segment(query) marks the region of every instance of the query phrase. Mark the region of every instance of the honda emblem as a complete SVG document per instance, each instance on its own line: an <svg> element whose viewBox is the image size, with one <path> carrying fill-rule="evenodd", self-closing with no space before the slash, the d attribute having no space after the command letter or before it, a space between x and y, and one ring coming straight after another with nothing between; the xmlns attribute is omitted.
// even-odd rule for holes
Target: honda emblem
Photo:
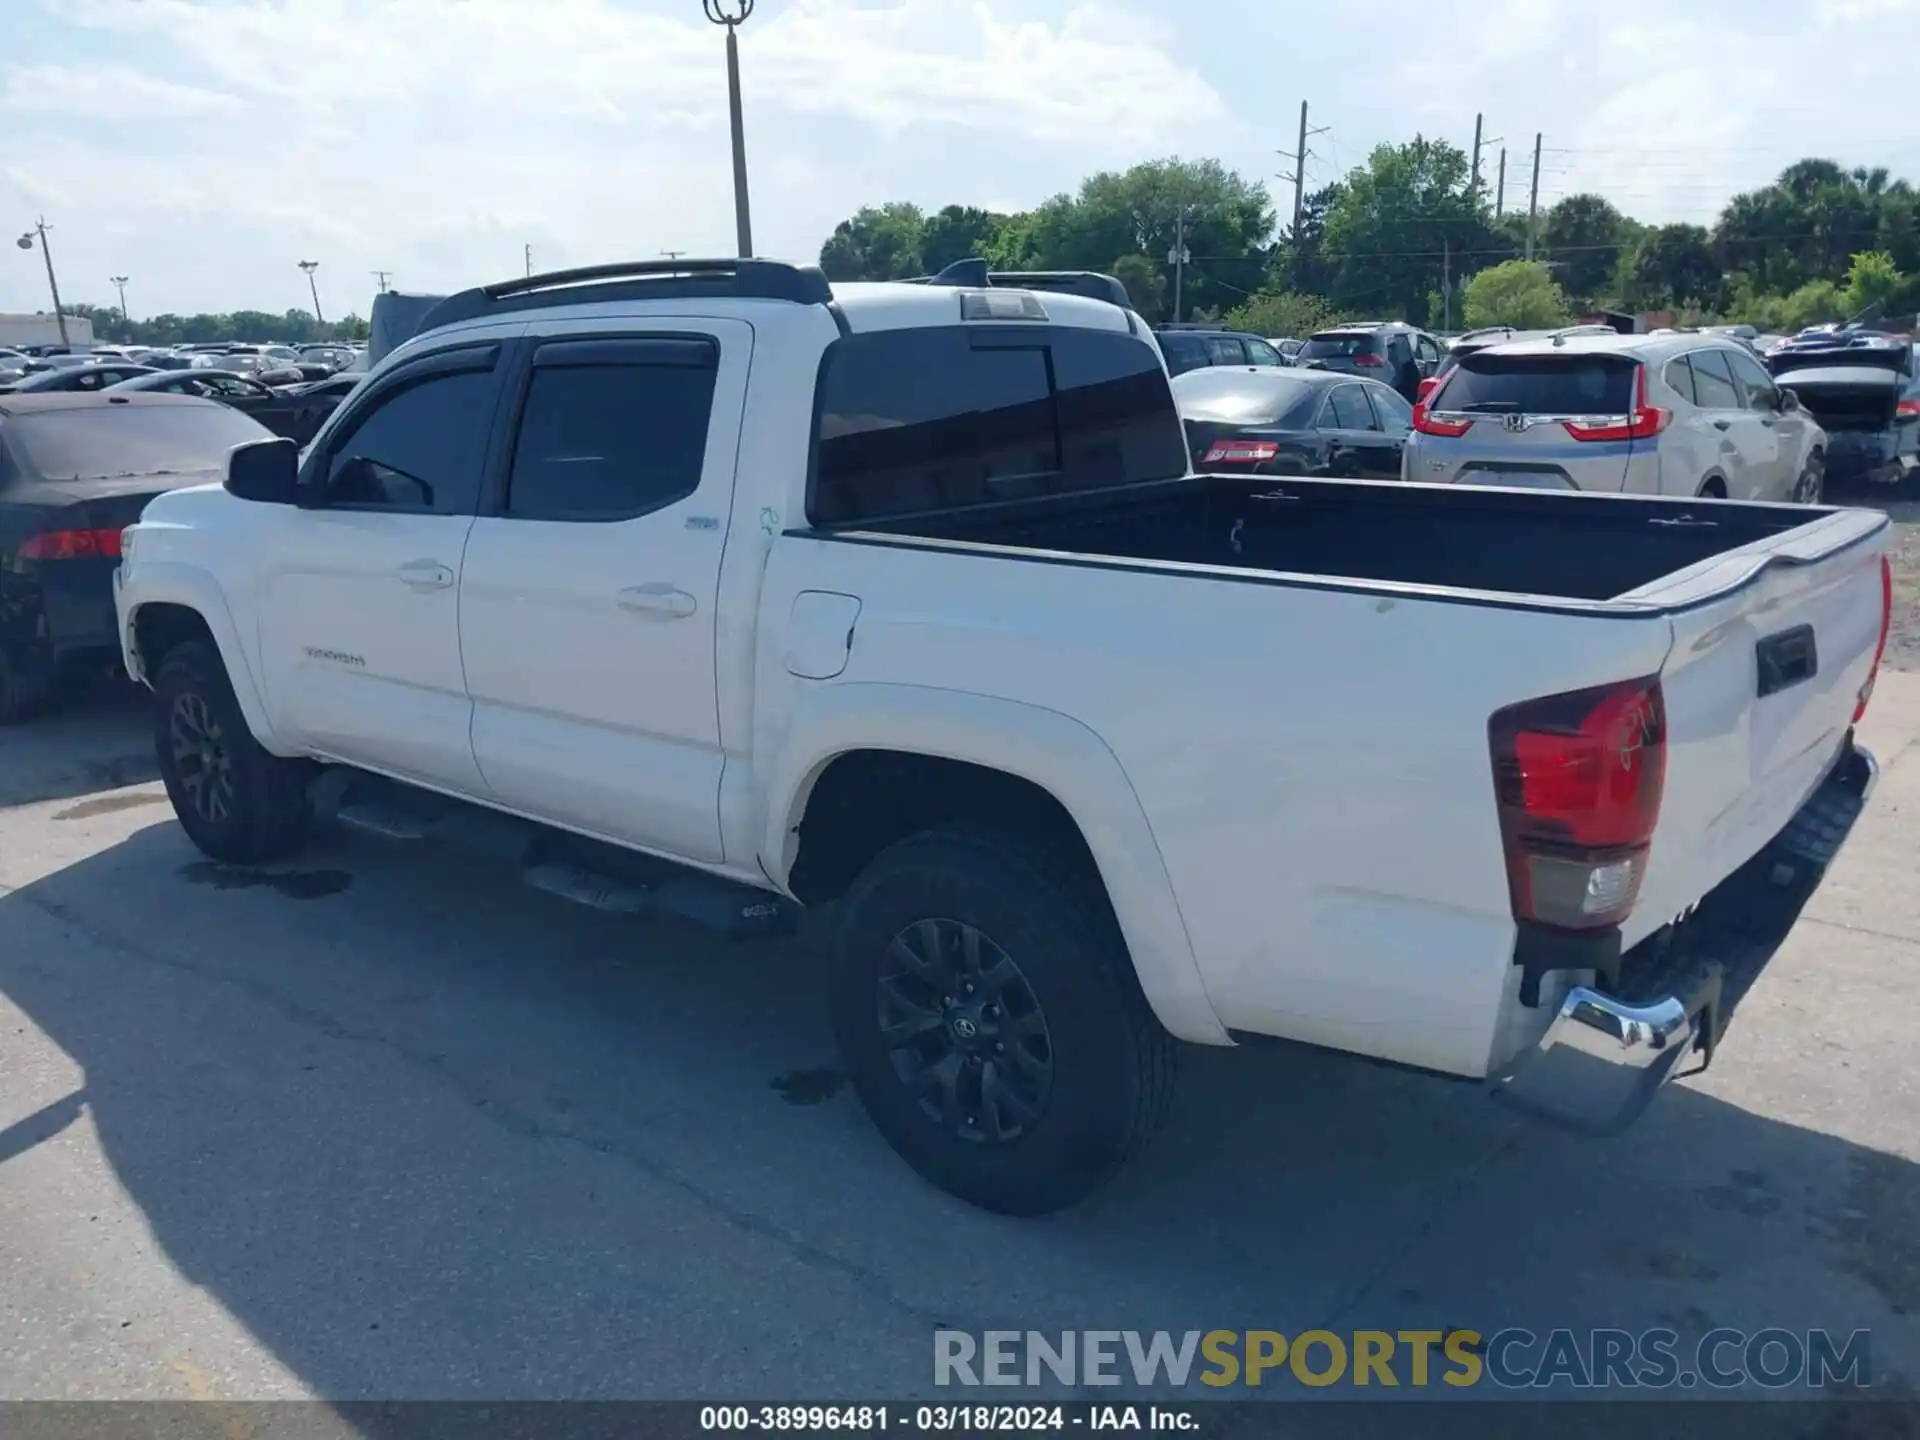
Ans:
<svg viewBox="0 0 1920 1440"><path fill-rule="evenodd" d="M1512 413L1502 417L1503 428L1510 433L1523 433L1527 427L1527 418L1524 414Z"/></svg>

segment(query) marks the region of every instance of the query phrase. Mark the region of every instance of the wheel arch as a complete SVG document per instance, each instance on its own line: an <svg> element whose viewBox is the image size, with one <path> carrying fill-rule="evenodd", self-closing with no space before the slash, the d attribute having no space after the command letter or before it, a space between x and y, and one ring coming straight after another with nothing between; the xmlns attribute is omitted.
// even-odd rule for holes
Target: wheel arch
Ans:
<svg viewBox="0 0 1920 1440"><path fill-rule="evenodd" d="M1182 1039L1213 1044L1231 1043L1208 999L1167 869L1137 796L1118 759L1094 731L1068 715L1020 702L924 687L852 683L812 691L792 713L761 790L766 820L759 859L771 880L816 901L835 894L851 873L908 827L918 829L958 819L1024 818L1083 848L1123 934L1143 993L1167 1031ZM875 809L853 822L858 838L849 839L844 822L812 807L859 788L848 779L871 785L894 783ZM812 844L840 845L842 853L821 860L805 853Z"/></svg>
<svg viewBox="0 0 1920 1440"><path fill-rule="evenodd" d="M150 687L167 651L187 639L204 638L215 646L225 667L236 698L254 736L270 748L271 729L260 686L226 599L213 578L197 568L164 563L141 565L137 592L122 597L122 649L129 676Z"/></svg>

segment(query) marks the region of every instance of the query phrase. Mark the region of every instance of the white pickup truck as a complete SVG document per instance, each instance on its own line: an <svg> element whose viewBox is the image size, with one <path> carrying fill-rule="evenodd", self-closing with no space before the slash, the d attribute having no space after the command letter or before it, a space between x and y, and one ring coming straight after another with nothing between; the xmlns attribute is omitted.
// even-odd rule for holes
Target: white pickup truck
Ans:
<svg viewBox="0 0 1920 1440"><path fill-rule="evenodd" d="M1875 767L1853 741L1888 630L1887 520L1854 510L1195 474L1153 337L1105 276L990 276L974 262L927 282L839 286L777 262L679 260L544 275L453 295L346 400L305 451L268 439L234 450L224 483L164 494L125 535L115 591L128 671L154 689L158 757L181 825L207 855L248 864L291 854L319 814L406 836L432 833L481 807L515 817L516 859L535 885L607 908L679 911L739 930L778 927L798 906L838 901L828 1009L847 1070L879 1130L923 1176L972 1202L1010 1213L1042 1213L1084 1196L1146 1139L1166 1107L1177 1044L1282 1037L1482 1082L1517 1106L1585 1131L1622 1127L1688 1056L1711 1056L1732 985L1709 898L1745 875L1817 877L1861 806Z"/></svg>

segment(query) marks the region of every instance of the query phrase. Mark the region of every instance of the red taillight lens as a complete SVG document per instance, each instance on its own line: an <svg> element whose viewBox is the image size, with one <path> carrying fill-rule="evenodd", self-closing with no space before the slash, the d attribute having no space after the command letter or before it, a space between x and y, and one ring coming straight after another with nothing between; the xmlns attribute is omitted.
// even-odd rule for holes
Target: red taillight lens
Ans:
<svg viewBox="0 0 1920 1440"><path fill-rule="evenodd" d="M1421 380L1418 385L1416 393L1416 403L1422 403L1427 402L1438 388L1440 382L1438 377L1428 377Z"/></svg>
<svg viewBox="0 0 1920 1440"><path fill-rule="evenodd" d="M1385 358L1377 353L1365 352L1357 354L1354 358L1354 362L1357 367L1370 368L1376 368L1383 367L1386 363Z"/></svg>
<svg viewBox="0 0 1920 1440"><path fill-rule="evenodd" d="M1920 398L1904 399L1897 402L1896 413L1899 418L1920 418Z"/></svg>
<svg viewBox="0 0 1920 1440"><path fill-rule="evenodd" d="M1212 444L1201 461L1202 465L1227 465L1263 463L1274 459L1278 452L1278 445L1271 441L1223 439Z"/></svg>
<svg viewBox="0 0 1920 1440"><path fill-rule="evenodd" d="M1880 628L1871 670L1858 695L1852 722L1857 723L1864 717L1873 692L1890 634L1893 596L1893 588L1890 558L1883 555L1880 562L1882 603Z"/></svg>
<svg viewBox="0 0 1920 1440"><path fill-rule="evenodd" d="M1496 712L1490 723L1489 737L1514 918L1575 931L1618 925L1636 904L1665 786L1666 724L1663 696L1657 677L1542 698Z"/></svg>
<svg viewBox="0 0 1920 1440"><path fill-rule="evenodd" d="M55 560L86 558L118 558L121 553L121 529L110 529L53 531L30 537L22 546L19 553L22 559Z"/></svg>
<svg viewBox="0 0 1920 1440"><path fill-rule="evenodd" d="M1622 419L1566 420L1563 426L1573 439L1586 442L1649 439L1662 432L1672 420L1672 411L1647 404L1646 371L1643 365L1635 370L1635 403L1632 413Z"/></svg>
<svg viewBox="0 0 1920 1440"><path fill-rule="evenodd" d="M1426 399L1414 405L1412 424L1414 430L1422 434L1451 438L1465 435L1475 422L1470 417L1436 417L1430 411Z"/></svg>

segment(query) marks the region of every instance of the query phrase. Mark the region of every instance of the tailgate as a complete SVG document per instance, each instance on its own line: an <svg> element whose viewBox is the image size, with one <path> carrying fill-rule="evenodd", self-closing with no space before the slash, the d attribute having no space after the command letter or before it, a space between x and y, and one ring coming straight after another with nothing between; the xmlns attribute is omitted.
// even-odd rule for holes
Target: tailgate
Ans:
<svg viewBox="0 0 1920 1440"><path fill-rule="evenodd" d="M1823 780L1847 740L1861 692L1873 672L1887 611L1885 559L1891 533L1888 518L1877 512L1843 510L1779 535L1739 548L1622 597L1682 606L1673 617L1673 645L1661 674L1669 731L1666 782L1646 880L1622 939L1629 946L1688 909L1772 840Z"/></svg>
<svg viewBox="0 0 1920 1440"><path fill-rule="evenodd" d="M1408 478L1425 482L1618 492L1625 487L1634 450L1637 363L1627 356L1578 350L1508 353L1496 348L1474 352L1457 361L1433 393L1410 441Z"/></svg>

